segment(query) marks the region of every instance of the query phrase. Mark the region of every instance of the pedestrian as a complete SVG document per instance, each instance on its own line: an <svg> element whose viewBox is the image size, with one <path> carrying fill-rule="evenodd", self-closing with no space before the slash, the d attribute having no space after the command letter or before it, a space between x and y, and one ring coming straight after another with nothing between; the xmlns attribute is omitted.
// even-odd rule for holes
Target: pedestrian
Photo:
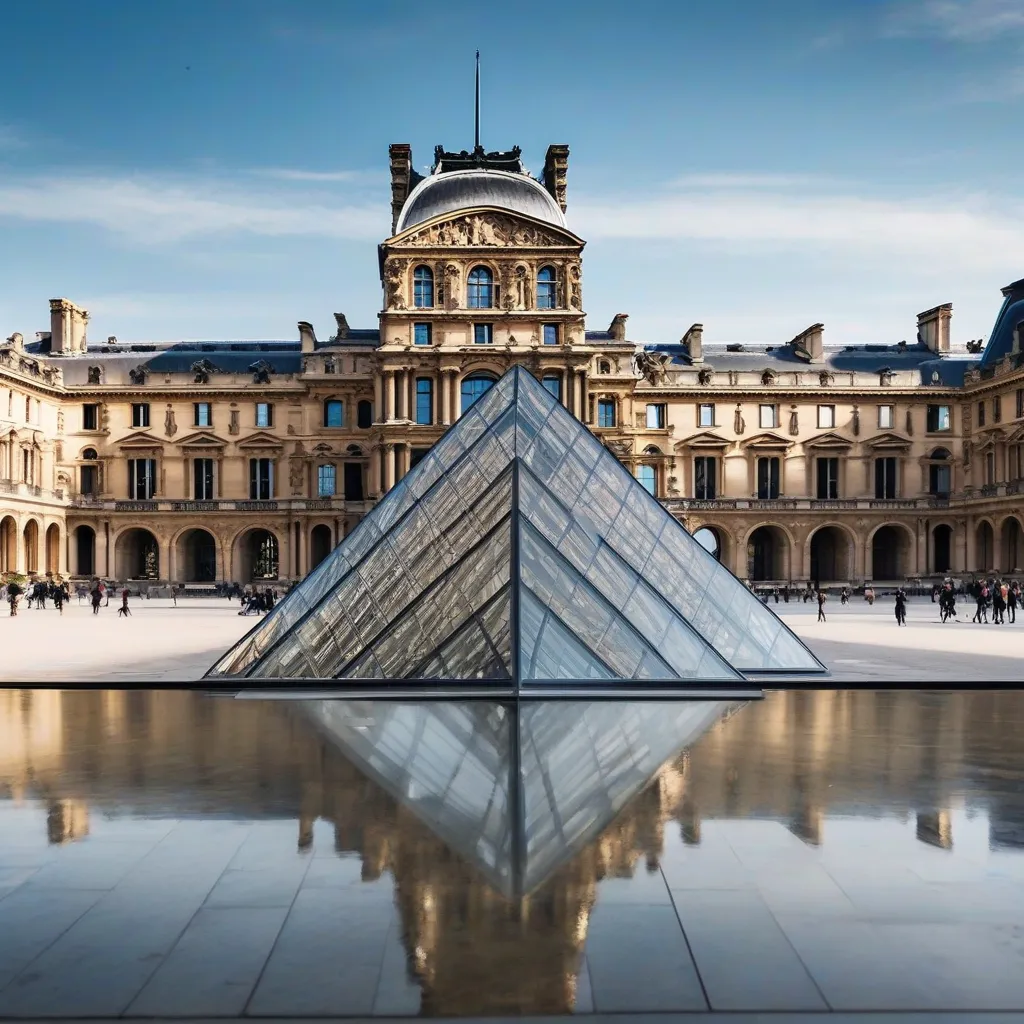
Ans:
<svg viewBox="0 0 1024 1024"><path fill-rule="evenodd" d="M988 623L987 612L987 606L989 595L988 587L984 584L975 584L976 612L971 622L978 623Z"/></svg>
<svg viewBox="0 0 1024 1024"><path fill-rule="evenodd" d="M827 601L827 596L824 591L819 590L817 594L818 612L818 616L817 621L821 622L825 622L827 621L825 616L824 609L825 602Z"/></svg>
<svg viewBox="0 0 1024 1024"><path fill-rule="evenodd" d="M1017 607L1020 600L1020 593L1018 584L1015 580L1009 589L1007 597L1007 608L1010 624L1015 623L1015 616Z"/></svg>
<svg viewBox="0 0 1024 1024"><path fill-rule="evenodd" d="M789 603L790 599L790 588L788 584L783 588L783 597L784 603Z"/></svg>
<svg viewBox="0 0 1024 1024"><path fill-rule="evenodd" d="M60 587L55 587L53 593L53 599L55 608L57 609L60 615L62 615L65 595L63 589Z"/></svg>
<svg viewBox="0 0 1024 1024"><path fill-rule="evenodd" d="M906 596L902 588L896 591L894 609L896 619L898 626L906 625Z"/></svg>
<svg viewBox="0 0 1024 1024"><path fill-rule="evenodd" d="M90 593L93 612L94 615L98 614L103 597L102 583L99 583Z"/></svg>
<svg viewBox="0 0 1024 1024"><path fill-rule="evenodd" d="M124 616L126 617L131 615L131 611L128 604L130 594L129 590L126 586L122 591L122 604L118 611L118 617Z"/></svg>
<svg viewBox="0 0 1024 1024"><path fill-rule="evenodd" d="M7 598L10 608L10 616L16 616L17 612L18 604L22 591L21 587L16 583L12 582L7 585Z"/></svg>
<svg viewBox="0 0 1024 1024"><path fill-rule="evenodd" d="M173 606L177 608L177 593L178 589L177 585L173 584L171 586L171 594L173 602Z"/></svg>

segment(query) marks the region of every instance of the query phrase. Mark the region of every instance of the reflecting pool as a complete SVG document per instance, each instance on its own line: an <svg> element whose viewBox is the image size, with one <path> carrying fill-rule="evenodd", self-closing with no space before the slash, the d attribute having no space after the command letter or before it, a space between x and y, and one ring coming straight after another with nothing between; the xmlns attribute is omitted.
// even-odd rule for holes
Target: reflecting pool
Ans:
<svg viewBox="0 0 1024 1024"><path fill-rule="evenodd" d="M1010 692L770 691L763 702L465 704L239 700L184 691L0 691L0 1016L446 1016L695 1010L1024 1009L1024 694Z"/></svg>

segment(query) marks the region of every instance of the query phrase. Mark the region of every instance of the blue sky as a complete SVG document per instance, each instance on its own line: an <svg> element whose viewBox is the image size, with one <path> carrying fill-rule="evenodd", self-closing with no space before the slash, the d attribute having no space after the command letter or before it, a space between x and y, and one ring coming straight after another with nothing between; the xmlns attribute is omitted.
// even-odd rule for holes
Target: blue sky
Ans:
<svg viewBox="0 0 1024 1024"><path fill-rule="evenodd" d="M305 318L326 338L338 310L355 326L374 326L381 299L375 248L391 226L387 144L411 142L416 167L425 171L437 143L456 150L473 144L473 50L483 58L483 143L492 149L521 145L529 167L539 173L548 143L569 144L569 225L586 239L584 301L591 327L604 327L615 312L629 312L631 338L676 341L693 321L704 322L707 341L783 342L819 320L830 343L892 342L913 337L917 311L952 300L954 342L987 336L999 307L999 288L1024 274L1024 205L1019 186L1024 157L1024 0L641 0L540 5L289 0L41 1L4 7L4 85L0 95L0 331L32 334L48 327L48 298L65 296L91 309L91 339L290 338Z"/></svg>

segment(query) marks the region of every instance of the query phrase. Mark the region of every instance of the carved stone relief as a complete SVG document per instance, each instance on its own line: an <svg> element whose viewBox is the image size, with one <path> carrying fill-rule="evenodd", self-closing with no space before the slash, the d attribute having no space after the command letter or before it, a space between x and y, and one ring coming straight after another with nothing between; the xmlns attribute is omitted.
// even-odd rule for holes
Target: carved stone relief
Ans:
<svg viewBox="0 0 1024 1024"><path fill-rule="evenodd" d="M487 247L568 245L566 239L534 225L521 222L512 217L488 214L478 214L463 217L437 224L411 235L408 241L412 244L448 246L476 246Z"/></svg>
<svg viewBox="0 0 1024 1024"><path fill-rule="evenodd" d="M143 385L147 382L148 372L144 367L140 366L132 369L129 372L129 376L130 380L133 385Z"/></svg>
<svg viewBox="0 0 1024 1024"><path fill-rule="evenodd" d="M568 274L569 299L568 304L570 308L579 310L582 308L580 279L581 275L579 264L570 264Z"/></svg>
<svg viewBox="0 0 1024 1024"><path fill-rule="evenodd" d="M521 264L516 266L515 271L515 295L516 307L520 309L528 309L532 308L532 298L529 274L528 268Z"/></svg>
<svg viewBox="0 0 1024 1024"><path fill-rule="evenodd" d="M385 269L386 307L391 309L402 310L407 308L404 298L403 280L408 264L408 260L402 259L391 259L386 262Z"/></svg>
<svg viewBox="0 0 1024 1024"><path fill-rule="evenodd" d="M791 407L789 425L789 432L791 436L797 436L799 433L798 406L794 404Z"/></svg>
<svg viewBox="0 0 1024 1024"><path fill-rule="evenodd" d="M501 292L502 296L501 301L502 307L506 310L511 310L516 308L517 295L514 287L513 278L516 269L512 263L502 263L500 271Z"/></svg>
<svg viewBox="0 0 1024 1024"><path fill-rule="evenodd" d="M761 378L761 382L763 386L770 386L775 384L777 376L774 370L768 368L763 371Z"/></svg>
<svg viewBox="0 0 1024 1024"><path fill-rule="evenodd" d="M304 462L298 459L291 459L290 466L289 482L293 496L300 495L303 487L304 467Z"/></svg>
<svg viewBox="0 0 1024 1024"><path fill-rule="evenodd" d="M451 311L458 308L459 285L460 272L457 265L453 263L448 263L444 268L444 285L445 309Z"/></svg>
<svg viewBox="0 0 1024 1024"><path fill-rule="evenodd" d="M734 416L734 432L739 435L745 434L745 421L742 412L742 407L740 403L737 403Z"/></svg>
<svg viewBox="0 0 1024 1024"><path fill-rule="evenodd" d="M65 428L64 414L62 410L58 410L57 417L57 429L58 433L63 433Z"/></svg>
<svg viewBox="0 0 1024 1024"><path fill-rule="evenodd" d="M102 373L101 366L88 366L88 384L93 385L98 385L101 383Z"/></svg>
<svg viewBox="0 0 1024 1024"><path fill-rule="evenodd" d="M706 367L699 370L697 375L698 383L703 386L707 386L712 383L714 376L714 371L710 368Z"/></svg>
<svg viewBox="0 0 1024 1024"><path fill-rule="evenodd" d="M165 421L165 435L172 438L177 431L174 413L172 406L169 403L166 408Z"/></svg>
<svg viewBox="0 0 1024 1024"><path fill-rule="evenodd" d="M913 423L912 410L908 407L906 411L905 426L906 424L906 432L909 436L913 436Z"/></svg>
<svg viewBox="0 0 1024 1024"><path fill-rule="evenodd" d="M239 410L236 408L231 408L230 410L228 431L232 435L237 435L239 432Z"/></svg>
<svg viewBox="0 0 1024 1024"><path fill-rule="evenodd" d="M859 406L854 405L852 415L852 431L855 437L860 435L860 415Z"/></svg>

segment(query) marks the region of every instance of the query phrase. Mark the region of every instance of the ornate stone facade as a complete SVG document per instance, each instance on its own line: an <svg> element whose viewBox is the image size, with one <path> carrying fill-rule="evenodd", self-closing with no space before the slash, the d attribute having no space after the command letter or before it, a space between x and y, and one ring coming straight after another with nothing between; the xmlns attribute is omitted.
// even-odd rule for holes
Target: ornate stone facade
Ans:
<svg viewBox="0 0 1024 1024"><path fill-rule="evenodd" d="M393 234L379 247L383 300L377 329L357 330L336 313L337 333L323 342L303 320L296 340L260 343L87 345L88 313L64 298L50 301L51 330L29 345L16 333L0 349L0 570L196 582L300 579L345 536L378 498L405 475L478 395L512 364L524 364L648 486L741 577L761 582L857 582L1024 568L1020 490L1024 472L1024 376L1018 348L987 368L982 348L952 352L948 304L920 313L915 344L828 348L821 323L780 345L713 345L695 323L676 345L639 346L627 337L627 315L618 313L606 330L586 330L581 240L565 224L568 148L549 147L542 183L523 172L518 154L438 154L434 175L415 175L407 147L391 147Z"/></svg>

